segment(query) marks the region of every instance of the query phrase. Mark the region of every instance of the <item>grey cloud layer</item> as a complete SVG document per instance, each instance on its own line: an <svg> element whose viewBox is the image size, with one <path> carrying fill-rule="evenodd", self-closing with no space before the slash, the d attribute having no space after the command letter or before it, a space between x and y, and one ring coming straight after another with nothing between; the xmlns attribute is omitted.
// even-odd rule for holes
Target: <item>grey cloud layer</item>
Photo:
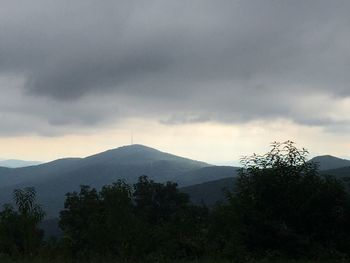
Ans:
<svg viewBox="0 0 350 263"><path fill-rule="evenodd" d="M10 104L18 106L7 107L2 100L0 106L2 123L12 131L33 132L30 123L37 123L35 132L52 134L69 132L82 126L101 126L130 117L146 117L155 118L165 124L176 124L208 121L229 122L240 122L263 119L287 118L304 125L330 126L336 123L341 126L348 126L348 119L337 120L327 115L327 109L322 105L315 111L313 96L325 95L336 104L341 98L350 96L350 52L349 39L350 20L348 13L350 1L235 1L221 0L217 1L201 0L179 1L162 0L140 1L127 0L111 1L76 0L68 1L40 0L33 2L0 1L0 77L24 80L16 88L12 88L11 81L3 82L0 90ZM307 96L307 103L299 104Z"/></svg>

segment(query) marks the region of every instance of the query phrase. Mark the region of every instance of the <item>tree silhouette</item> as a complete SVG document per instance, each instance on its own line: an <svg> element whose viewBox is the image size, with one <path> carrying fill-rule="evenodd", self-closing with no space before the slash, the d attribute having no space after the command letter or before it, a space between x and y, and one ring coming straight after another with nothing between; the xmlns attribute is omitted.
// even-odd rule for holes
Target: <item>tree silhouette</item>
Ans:
<svg viewBox="0 0 350 263"><path fill-rule="evenodd" d="M303 253L310 253L311 247L317 246L327 248L338 246L339 236L343 230L343 214L339 211L344 211L348 204L346 191L340 181L332 177L322 176L318 173L317 165L307 161L307 150L303 148L299 150L291 140L282 143L274 142L270 151L263 155L254 155L242 158L243 167L239 172L239 176L235 192L230 197L230 201L240 215L242 224L246 227L245 243L249 249L261 253L271 250L291 256Z"/></svg>
<svg viewBox="0 0 350 263"><path fill-rule="evenodd" d="M20 189L15 189L14 192L14 200L20 214L22 216L31 220L37 224L37 223L41 222L45 215L45 214L41 206L35 203L36 201L36 193L35 188L31 187L26 187L28 188Z"/></svg>
<svg viewBox="0 0 350 263"><path fill-rule="evenodd" d="M11 205L6 205L0 215L0 232L2 248L5 251L10 254L23 254L29 256L33 256L38 250L41 244L43 236L43 232L38 227L39 223L43 220L45 214L40 205L36 204L36 192L34 188L26 188L22 189L18 189L14 190L14 200L17 208L16 212Z"/></svg>

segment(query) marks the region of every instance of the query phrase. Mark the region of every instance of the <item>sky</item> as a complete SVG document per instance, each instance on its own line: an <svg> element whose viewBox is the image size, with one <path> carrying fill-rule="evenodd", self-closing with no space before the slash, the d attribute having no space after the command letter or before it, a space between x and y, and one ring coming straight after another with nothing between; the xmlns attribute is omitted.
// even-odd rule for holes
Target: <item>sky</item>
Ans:
<svg viewBox="0 0 350 263"><path fill-rule="evenodd" d="M0 0L0 158L11 158L46 161L69 156L85 156L132 143L144 144L164 151L217 164L235 164L241 156L268 151L271 141L295 140L298 147L307 147L311 155L328 154L350 158L350 15L350 1L302 0L289 1L285 0L150 0L146 1L126 0L48 0L20 1Z"/></svg>

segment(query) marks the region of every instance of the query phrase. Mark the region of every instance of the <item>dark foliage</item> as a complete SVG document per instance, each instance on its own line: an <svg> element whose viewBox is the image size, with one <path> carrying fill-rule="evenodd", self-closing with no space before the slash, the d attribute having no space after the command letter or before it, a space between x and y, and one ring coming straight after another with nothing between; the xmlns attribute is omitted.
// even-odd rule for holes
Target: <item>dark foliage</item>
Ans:
<svg viewBox="0 0 350 263"><path fill-rule="evenodd" d="M5 205L3 210L0 213L0 252L12 256L23 256L32 257L37 253L41 245L43 234L43 232L37 227L44 217L44 213L40 206L36 204L35 200L36 194L35 190L32 188L27 188L23 189L18 189L14 191L14 200L16 204L16 209L9 205Z"/></svg>
<svg viewBox="0 0 350 263"><path fill-rule="evenodd" d="M235 208L245 232L242 241L247 250L260 255L265 255L272 252L276 252L287 257L311 257L320 255L320 251L330 253L334 251L345 253L347 249L342 236L347 227L348 195L340 181L330 176L319 176L316 165L306 161L307 150L303 149L299 150L294 146L293 142L288 141L284 143L272 143L272 151L262 156L255 155L241 159L244 166L240 171L239 179L237 183L236 191L230 195L230 206Z"/></svg>
<svg viewBox="0 0 350 263"><path fill-rule="evenodd" d="M180 209L185 207L189 203L189 199L187 195L178 191L176 183L168 182L166 184L156 183L152 180L149 180L147 176L141 176L138 181L134 186L134 193L133 193L135 204L135 210L138 215L146 222L152 225L156 225L164 223L170 220L173 215Z"/></svg>
<svg viewBox="0 0 350 263"><path fill-rule="evenodd" d="M199 233L206 228L202 225L207 217L207 209L191 205L187 195L179 192L176 184L169 182L164 184L156 183L143 175L134 186L133 191L131 187L121 180L110 186L106 186L99 192L86 186L82 186L80 192L68 193L64 209L61 213L60 220L60 225L64 232L63 242L69 255L76 258L107 257L116 257L122 259L129 259L144 257L194 257L202 253L203 245L203 237Z"/></svg>

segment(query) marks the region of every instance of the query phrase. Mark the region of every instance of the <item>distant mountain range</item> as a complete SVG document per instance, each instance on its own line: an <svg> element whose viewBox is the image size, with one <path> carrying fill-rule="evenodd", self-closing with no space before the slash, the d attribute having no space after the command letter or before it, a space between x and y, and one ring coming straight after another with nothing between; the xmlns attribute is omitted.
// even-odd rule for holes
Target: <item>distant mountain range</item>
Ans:
<svg viewBox="0 0 350 263"><path fill-rule="evenodd" d="M119 179L123 179L130 183L135 183L140 175L147 175L152 179L158 182L172 181L176 182L181 186L186 186L205 182L232 176L234 176L236 168L232 167L228 167L214 166L207 163L193 160L162 152L155 149L140 145L132 145L118 148L84 158L73 158L61 159L40 165L21 168L8 168L0 167L0 199L3 203L12 201L12 191L17 188L32 186L36 188L39 202L43 205L49 217L57 216L58 211L62 209L65 196L67 192L79 189L79 185L89 185L96 188L99 188L106 184L109 184Z"/></svg>
<svg viewBox="0 0 350 263"><path fill-rule="evenodd" d="M318 164L318 168L322 171L336 169L346 167L350 167L350 160L343 159L339 158L329 155L324 155L322 156L318 156L311 159L310 161L314 162Z"/></svg>
<svg viewBox="0 0 350 263"><path fill-rule="evenodd" d="M0 160L0 167L14 168L18 168L23 167L32 166L41 164L41 162L35 161L27 161L12 159L8 159L10 160Z"/></svg>
<svg viewBox="0 0 350 263"><path fill-rule="evenodd" d="M80 185L87 185L98 188L111 183L119 179L123 179L129 183L135 183L140 175L147 175L152 179L158 182L174 181L178 183L181 190L189 194L194 202L212 205L217 201L225 199L222 189L233 190L238 167L222 166L215 166L210 164L181 157L167 153L142 145L131 145L114 149L84 158L68 158L56 160L51 162L22 168L12 168L0 167L0 197L1 203L12 202L12 193L14 189L32 186L36 188L38 195L38 200L43 206L49 218L56 217L63 206L66 192L78 190ZM330 156L319 156L311 160L318 163L322 173L327 173L342 177L350 176L350 161Z"/></svg>

